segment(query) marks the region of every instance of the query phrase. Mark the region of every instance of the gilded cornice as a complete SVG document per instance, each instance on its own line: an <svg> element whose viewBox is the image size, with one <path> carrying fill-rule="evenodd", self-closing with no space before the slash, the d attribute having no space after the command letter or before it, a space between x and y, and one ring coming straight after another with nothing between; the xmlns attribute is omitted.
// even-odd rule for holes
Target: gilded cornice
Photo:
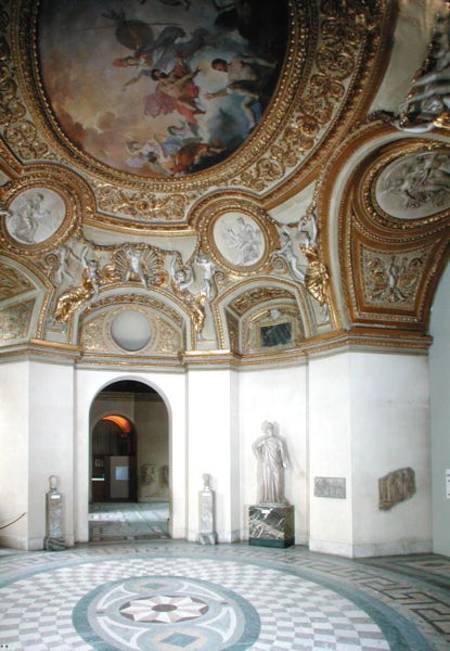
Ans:
<svg viewBox="0 0 450 651"><path fill-rule="evenodd" d="M373 5L370 15L360 2L349 0L345 5L345 13L335 12L333 4L325 1L305 3L289 0L290 34L283 71L275 94L262 122L245 144L225 161L207 170L176 178L145 178L114 170L94 160L71 143L58 125L45 94L40 77L36 23L40 2L23 0L5 4L3 53L5 81L0 93L6 118L5 139L12 152L24 162L46 159L67 169L69 165L88 181L96 203L83 217L86 223L112 228L127 226L137 231L153 228L174 230L187 227L192 206L210 190L232 188L262 195L265 208L273 207L317 177L327 158L350 127L363 117L376 91L385 66L395 17L394 4L381 0Z"/></svg>
<svg viewBox="0 0 450 651"><path fill-rule="evenodd" d="M322 254L328 265L332 265L333 247L338 251L344 297L353 323L377 323L386 328L408 328L425 333L431 300L443 266L450 239L450 210L437 208L428 216L415 218L396 218L382 210L375 197L375 188L382 173L396 162L408 161L410 156L447 156L450 150L440 140L408 138L398 138L377 148L372 145L389 135L391 129L382 123L376 122L357 132L343 144L325 170L317 195L317 208L320 219L322 238ZM364 146L374 149L351 172L342 192L340 202L334 215L330 214L335 187L333 181L351 156L358 150L363 151ZM338 240L334 243L331 234L331 219L338 222ZM335 277L332 290L336 301L337 282ZM400 184L397 192L406 192Z"/></svg>

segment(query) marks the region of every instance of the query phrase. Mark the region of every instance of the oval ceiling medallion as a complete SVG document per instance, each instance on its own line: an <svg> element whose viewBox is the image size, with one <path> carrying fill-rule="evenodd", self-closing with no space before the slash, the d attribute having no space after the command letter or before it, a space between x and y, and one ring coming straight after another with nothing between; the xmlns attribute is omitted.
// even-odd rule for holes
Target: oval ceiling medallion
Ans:
<svg viewBox="0 0 450 651"><path fill-rule="evenodd" d="M213 229L213 235L215 246L222 257L230 264L235 267L250 267L255 265L263 258L266 248L265 238L262 230L255 220L248 215L236 212L232 212L224 214L215 221Z"/></svg>
<svg viewBox="0 0 450 651"><path fill-rule="evenodd" d="M244 2L227 2L223 0L138 0L127 2L116 0L63 0L41 0L38 15L38 56L41 79L56 129L62 130L62 139L79 153L115 171L148 178L180 177L203 171L226 160L246 142L260 123L278 85L289 38L288 0L280 0L273 5L255 0Z"/></svg>
<svg viewBox="0 0 450 651"><path fill-rule="evenodd" d="M375 197L378 204L383 211L389 215L404 220L411 220L424 218L443 211L450 207L450 185L449 180L450 158L448 152L440 151L422 152L404 156L387 165L380 174L375 185Z"/></svg>
<svg viewBox="0 0 450 651"><path fill-rule="evenodd" d="M5 228L12 239L21 244L28 245L35 245L47 241L58 229L64 220L66 212L65 203L61 196L50 189L36 187L22 192L14 198L9 207L5 220Z"/></svg>
<svg viewBox="0 0 450 651"><path fill-rule="evenodd" d="M124 310L112 319L111 326L111 336L115 343L121 348L127 351L132 352L140 350L146 346L150 340L151 336L151 329L147 318L140 312L132 310Z"/></svg>

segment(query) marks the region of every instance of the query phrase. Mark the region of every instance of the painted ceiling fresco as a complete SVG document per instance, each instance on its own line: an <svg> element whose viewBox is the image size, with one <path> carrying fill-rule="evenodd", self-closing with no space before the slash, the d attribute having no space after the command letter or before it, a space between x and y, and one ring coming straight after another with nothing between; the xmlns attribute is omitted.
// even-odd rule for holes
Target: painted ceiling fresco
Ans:
<svg viewBox="0 0 450 651"><path fill-rule="evenodd" d="M71 141L85 153L114 169L144 177L165 177L182 176L206 169L225 160L240 147L258 126L276 88L285 55L288 27L287 0L232 2L225 0L115 0L43 0L39 12L39 61L45 92L60 126Z"/></svg>

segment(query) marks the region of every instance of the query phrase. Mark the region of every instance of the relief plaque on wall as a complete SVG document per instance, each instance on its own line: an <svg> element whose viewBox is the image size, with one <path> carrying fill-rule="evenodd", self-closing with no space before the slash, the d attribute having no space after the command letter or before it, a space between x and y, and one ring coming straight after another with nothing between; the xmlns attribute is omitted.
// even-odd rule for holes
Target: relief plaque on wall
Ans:
<svg viewBox="0 0 450 651"><path fill-rule="evenodd" d="M415 479L415 473L412 468L406 467L391 472L378 480L379 484L379 510L388 510L397 504L413 496L416 492Z"/></svg>
<svg viewBox="0 0 450 651"><path fill-rule="evenodd" d="M346 479L337 477L314 477L314 496L317 497L344 499L346 498Z"/></svg>

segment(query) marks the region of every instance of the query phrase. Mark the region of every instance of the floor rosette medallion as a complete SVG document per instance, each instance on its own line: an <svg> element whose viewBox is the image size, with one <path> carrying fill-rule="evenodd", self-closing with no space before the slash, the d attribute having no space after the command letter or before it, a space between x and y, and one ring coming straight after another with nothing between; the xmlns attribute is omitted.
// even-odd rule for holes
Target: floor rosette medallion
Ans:
<svg viewBox="0 0 450 651"><path fill-rule="evenodd" d="M258 615L252 605L236 593L212 583L196 579L177 577L148 576L140 578L130 578L105 584L86 594L74 609L73 620L78 633L96 648L105 648L105 643L116 649L166 649L187 648L199 650L222 649L247 649L256 641L260 628Z"/></svg>

